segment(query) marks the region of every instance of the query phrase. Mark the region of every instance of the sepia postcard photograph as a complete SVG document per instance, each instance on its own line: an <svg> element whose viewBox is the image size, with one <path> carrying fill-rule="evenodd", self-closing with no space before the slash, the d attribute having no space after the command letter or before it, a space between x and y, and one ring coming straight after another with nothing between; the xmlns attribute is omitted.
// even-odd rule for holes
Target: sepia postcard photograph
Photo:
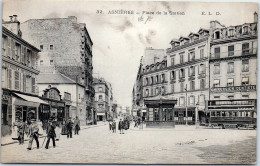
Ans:
<svg viewBox="0 0 260 166"><path fill-rule="evenodd" d="M2 0L1 75L1 163L38 164L182 164L214 165L218 164L251 165L257 162L257 72L258 34L258 2L166 1L118 1L56 0Z"/></svg>

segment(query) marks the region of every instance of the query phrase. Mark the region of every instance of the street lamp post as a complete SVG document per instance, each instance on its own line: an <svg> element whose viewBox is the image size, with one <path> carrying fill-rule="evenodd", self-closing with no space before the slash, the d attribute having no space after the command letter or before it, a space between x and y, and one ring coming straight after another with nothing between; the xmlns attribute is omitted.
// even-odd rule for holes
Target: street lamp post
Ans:
<svg viewBox="0 0 260 166"><path fill-rule="evenodd" d="M196 103L195 117L195 125L197 129L198 127L198 109L199 103Z"/></svg>
<svg viewBox="0 0 260 166"><path fill-rule="evenodd" d="M185 103L186 107L186 125L188 125L188 116L187 103L188 99L187 98L187 83L186 85L186 89L185 87L186 95Z"/></svg>

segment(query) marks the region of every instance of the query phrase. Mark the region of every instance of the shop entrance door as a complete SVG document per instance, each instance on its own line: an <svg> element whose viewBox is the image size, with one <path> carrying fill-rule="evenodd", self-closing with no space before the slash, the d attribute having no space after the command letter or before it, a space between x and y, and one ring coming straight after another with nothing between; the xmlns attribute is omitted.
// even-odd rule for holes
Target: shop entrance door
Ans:
<svg viewBox="0 0 260 166"><path fill-rule="evenodd" d="M22 109L22 113L23 121L24 123L27 119L27 107L23 107Z"/></svg>

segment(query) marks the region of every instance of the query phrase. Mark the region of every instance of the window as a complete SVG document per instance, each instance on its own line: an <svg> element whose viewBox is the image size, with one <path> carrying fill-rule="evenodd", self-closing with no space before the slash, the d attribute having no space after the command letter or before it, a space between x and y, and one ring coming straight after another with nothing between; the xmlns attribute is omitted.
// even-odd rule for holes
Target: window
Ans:
<svg viewBox="0 0 260 166"><path fill-rule="evenodd" d="M172 67L174 64L175 66L174 57L171 57L171 63Z"/></svg>
<svg viewBox="0 0 260 166"><path fill-rule="evenodd" d="M15 76L15 89L18 90L19 90L20 80L20 73L17 71L14 72Z"/></svg>
<svg viewBox="0 0 260 166"><path fill-rule="evenodd" d="M146 85L150 84L149 83L149 79L147 77L146 79Z"/></svg>
<svg viewBox="0 0 260 166"><path fill-rule="evenodd" d="M220 80L219 79L215 79L213 83L213 87L220 87Z"/></svg>
<svg viewBox="0 0 260 166"><path fill-rule="evenodd" d="M229 29L228 34L229 37L234 37L234 29Z"/></svg>
<svg viewBox="0 0 260 166"><path fill-rule="evenodd" d="M159 83L159 75L157 75L156 78L156 83Z"/></svg>
<svg viewBox="0 0 260 166"><path fill-rule="evenodd" d="M154 84L154 79L155 78L151 77L151 84Z"/></svg>
<svg viewBox="0 0 260 166"><path fill-rule="evenodd" d="M180 85L180 90L183 91L184 91L184 83L182 81Z"/></svg>
<svg viewBox="0 0 260 166"><path fill-rule="evenodd" d="M200 105L204 105L205 103L205 95L200 95L199 97L199 101Z"/></svg>
<svg viewBox="0 0 260 166"><path fill-rule="evenodd" d="M53 50L53 45L50 45L50 50Z"/></svg>
<svg viewBox="0 0 260 166"><path fill-rule="evenodd" d="M206 73L205 69L205 65L204 64L200 64L200 74L202 74Z"/></svg>
<svg viewBox="0 0 260 166"><path fill-rule="evenodd" d="M227 86L234 86L234 79L233 78L229 78L227 81Z"/></svg>
<svg viewBox="0 0 260 166"><path fill-rule="evenodd" d="M8 88L12 89L12 70L10 68L8 71Z"/></svg>
<svg viewBox="0 0 260 166"><path fill-rule="evenodd" d="M194 105L195 103L195 96L190 96L189 100L190 98L190 105Z"/></svg>
<svg viewBox="0 0 260 166"><path fill-rule="evenodd" d="M172 83L171 88L172 94L174 91L174 83L173 85Z"/></svg>
<svg viewBox="0 0 260 166"><path fill-rule="evenodd" d="M40 45L40 50L43 51L43 45Z"/></svg>
<svg viewBox="0 0 260 166"><path fill-rule="evenodd" d="M35 78L32 78L32 93L35 93L36 87L35 82Z"/></svg>
<svg viewBox="0 0 260 166"><path fill-rule="evenodd" d="M249 30L248 26L244 26L243 29L243 34L248 34L248 30Z"/></svg>
<svg viewBox="0 0 260 166"><path fill-rule="evenodd" d="M220 99L220 96L214 96L214 99Z"/></svg>
<svg viewBox="0 0 260 166"><path fill-rule="evenodd" d="M174 79L172 80L176 79L175 72L176 71L171 71L171 79Z"/></svg>
<svg viewBox="0 0 260 166"><path fill-rule="evenodd" d="M81 99L80 94L79 95L79 99Z"/></svg>
<svg viewBox="0 0 260 166"><path fill-rule="evenodd" d="M195 76L195 68L196 67L192 66L190 68L190 76Z"/></svg>
<svg viewBox="0 0 260 166"><path fill-rule="evenodd" d="M248 85L249 85L249 78L247 77L243 77L242 80L242 84L243 86Z"/></svg>
<svg viewBox="0 0 260 166"><path fill-rule="evenodd" d="M27 87L26 82L26 76L27 75L23 74L23 92L26 92L26 85Z"/></svg>
<svg viewBox="0 0 260 166"><path fill-rule="evenodd" d="M180 97L180 106L184 106L185 104L185 98L184 97Z"/></svg>
<svg viewBox="0 0 260 166"><path fill-rule="evenodd" d="M234 62L229 62L228 65L228 73L234 73Z"/></svg>
<svg viewBox="0 0 260 166"><path fill-rule="evenodd" d="M98 90L99 92L103 92L103 88L101 87L99 87Z"/></svg>
<svg viewBox="0 0 260 166"><path fill-rule="evenodd" d="M234 45L230 46L228 46L228 56L233 56L234 54Z"/></svg>
<svg viewBox="0 0 260 166"><path fill-rule="evenodd" d="M103 100L103 96L101 95L99 95L99 100Z"/></svg>
<svg viewBox="0 0 260 166"><path fill-rule="evenodd" d="M242 60L242 72L248 72L249 70L249 61L247 58L246 60Z"/></svg>
<svg viewBox="0 0 260 166"><path fill-rule="evenodd" d="M161 89L161 94L164 95L166 94L166 91L164 86L162 86Z"/></svg>
<svg viewBox="0 0 260 166"><path fill-rule="evenodd" d="M21 45L17 43L15 45L15 53L16 59L15 57L16 61L20 61L21 53Z"/></svg>
<svg viewBox="0 0 260 166"><path fill-rule="evenodd" d="M200 49L200 58L204 58L204 49Z"/></svg>
<svg viewBox="0 0 260 166"><path fill-rule="evenodd" d="M50 60L50 65L53 65L53 60Z"/></svg>
<svg viewBox="0 0 260 166"><path fill-rule="evenodd" d="M2 68L2 88L7 88L7 79L8 81L7 76L7 69L6 68Z"/></svg>
<svg viewBox="0 0 260 166"><path fill-rule="evenodd" d="M195 59L195 51L191 51L189 54L189 61L194 61Z"/></svg>
<svg viewBox="0 0 260 166"><path fill-rule="evenodd" d="M180 54L180 63L183 63L184 61L184 55L182 54Z"/></svg>
<svg viewBox="0 0 260 166"><path fill-rule="evenodd" d="M242 54L245 55L249 54L249 43L246 43L242 44Z"/></svg>
<svg viewBox="0 0 260 166"><path fill-rule="evenodd" d="M184 69L180 69L180 78L184 78L185 76L185 70Z"/></svg>
<svg viewBox="0 0 260 166"><path fill-rule="evenodd" d="M195 81L191 81L190 84L190 89L193 90L195 89Z"/></svg>
<svg viewBox="0 0 260 166"><path fill-rule="evenodd" d="M40 65L43 65L43 60L40 60Z"/></svg>
<svg viewBox="0 0 260 166"><path fill-rule="evenodd" d="M220 74L220 64L214 64L214 74Z"/></svg>
<svg viewBox="0 0 260 166"><path fill-rule="evenodd" d="M155 90L155 95L159 95L159 89L158 86Z"/></svg>
<svg viewBox="0 0 260 166"><path fill-rule="evenodd" d="M215 34L214 38L215 36L215 39L220 39L220 31L216 31Z"/></svg>
<svg viewBox="0 0 260 166"><path fill-rule="evenodd" d="M214 52L215 58L220 58L220 47L218 47L214 49Z"/></svg>
<svg viewBox="0 0 260 166"><path fill-rule="evenodd" d="M205 87L205 79L201 79L200 82L200 89L204 89Z"/></svg>
<svg viewBox="0 0 260 166"><path fill-rule="evenodd" d="M163 74L161 75L162 79L162 82L165 82L165 74Z"/></svg>
<svg viewBox="0 0 260 166"><path fill-rule="evenodd" d="M98 104L99 108L103 108L105 106L102 104Z"/></svg>
<svg viewBox="0 0 260 166"><path fill-rule="evenodd" d="M149 89L146 89L145 94L146 97L149 96Z"/></svg>

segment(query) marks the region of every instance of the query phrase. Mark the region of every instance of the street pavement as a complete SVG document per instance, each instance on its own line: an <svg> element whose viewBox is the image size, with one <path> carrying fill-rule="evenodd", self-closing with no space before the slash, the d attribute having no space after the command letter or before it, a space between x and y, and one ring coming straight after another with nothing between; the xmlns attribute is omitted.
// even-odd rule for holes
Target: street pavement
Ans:
<svg viewBox="0 0 260 166"><path fill-rule="evenodd" d="M33 144L33 150L27 151L28 141L23 145L13 144L2 146L1 156L4 163L102 163L111 163L156 164L233 164L254 164L256 161L256 130L217 129L207 129L203 128L195 129L195 126L178 126L174 129L141 129L133 128L132 124L130 129L125 131L125 134L119 134L119 132L113 133L109 129L108 123L105 125L101 125L97 127L80 130L80 135L73 135L73 139L68 139L62 135L61 140L56 142L56 148L52 148L52 142L50 142L50 146L48 150L44 148L36 149L35 141ZM42 146L43 138L40 138L40 146Z"/></svg>

